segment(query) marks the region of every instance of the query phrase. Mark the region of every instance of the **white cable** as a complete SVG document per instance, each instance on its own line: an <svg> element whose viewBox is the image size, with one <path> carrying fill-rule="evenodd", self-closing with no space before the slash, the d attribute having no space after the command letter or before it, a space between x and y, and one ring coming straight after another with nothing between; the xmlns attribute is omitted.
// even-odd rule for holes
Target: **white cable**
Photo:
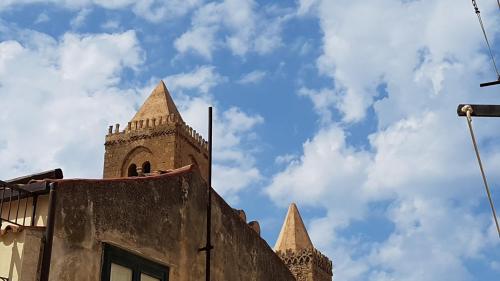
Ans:
<svg viewBox="0 0 500 281"><path fill-rule="evenodd" d="M477 144L473 130L472 125L472 119L471 115L473 111L472 107L469 105L464 105L461 110L462 112L466 113L466 117L473 144L479 165L484 184L487 194L494 219L499 237L500 239L500 228L496 214L495 208L493 202L490 191L485 174L480 156Z"/></svg>

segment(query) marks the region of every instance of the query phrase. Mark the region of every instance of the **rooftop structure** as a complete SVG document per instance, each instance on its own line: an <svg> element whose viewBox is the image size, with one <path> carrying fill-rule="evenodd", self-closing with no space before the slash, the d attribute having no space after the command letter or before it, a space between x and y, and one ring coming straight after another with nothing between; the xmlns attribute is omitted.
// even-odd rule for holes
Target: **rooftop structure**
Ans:
<svg viewBox="0 0 500 281"><path fill-rule="evenodd" d="M74 281L181 281L202 280L205 275L205 255L199 251L205 243L207 218L206 205L208 200L207 185L207 142L183 121L164 83L161 81L123 131L118 124L111 128L106 136L103 179L64 179L60 169L22 177L0 183L0 281ZM211 233L214 249L211 253L211 280L266 281L331 281L332 262L314 248L296 205L291 205L274 250L260 236L260 227L257 221L248 222L244 211L231 208L215 191L212 196Z"/></svg>

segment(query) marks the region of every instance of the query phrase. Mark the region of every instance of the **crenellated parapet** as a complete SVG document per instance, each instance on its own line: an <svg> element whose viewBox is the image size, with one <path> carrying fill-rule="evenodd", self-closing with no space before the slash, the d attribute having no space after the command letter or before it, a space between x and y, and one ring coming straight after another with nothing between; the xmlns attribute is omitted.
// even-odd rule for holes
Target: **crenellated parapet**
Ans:
<svg viewBox="0 0 500 281"><path fill-rule="evenodd" d="M333 269L333 265L331 260L319 251L313 248L314 249L303 249L296 251L291 250L281 251L277 251L276 253L284 262L289 268L299 266L303 266L307 265L312 264L318 267L327 273L331 275Z"/></svg>
<svg viewBox="0 0 500 281"><path fill-rule="evenodd" d="M183 123L179 123L182 132L187 136L188 140L192 140L203 149L203 150L208 151L208 142L205 140L203 138L198 132L188 125L182 122Z"/></svg>
<svg viewBox="0 0 500 281"><path fill-rule="evenodd" d="M204 151L208 151L208 143L198 132L188 125L176 114L169 114L171 115L159 116L156 118L141 120L136 120L129 122L125 128L122 130L120 124L115 124L115 126L109 126L105 145L111 145L117 143L123 143L140 139L146 139L158 136L178 133L184 137L190 143L194 146Z"/></svg>
<svg viewBox="0 0 500 281"><path fill-rule="evenodd" d="M139 131L143 131L153 129L158 127L162 127L174 125L183 122L177 115L172 114L164 116L160 116L156 118L147 119L143 120L136 120L128 123L126 127L122 130L120 130L120 124L115 124L115 126L109 126L108 132L108 136L115 134L127 133Z"/></svg>

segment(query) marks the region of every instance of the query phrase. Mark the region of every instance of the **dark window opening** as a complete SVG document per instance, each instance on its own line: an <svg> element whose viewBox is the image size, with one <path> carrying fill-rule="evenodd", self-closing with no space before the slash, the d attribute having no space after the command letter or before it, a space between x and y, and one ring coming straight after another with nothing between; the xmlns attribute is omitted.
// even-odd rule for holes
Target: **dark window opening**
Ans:
<svg viewBox="0 0 500 281"><path fill-rule="evenodd" d="M137 170L137 166L135 164L131 164L128 169L128 177L134 177L138 176Z"/></svg>
<svg viewBox="0 0 500 281"><path fill-rule="evenodd" d="M147 161L143 163L142 168L143 173L150 173L151 171L151 165L149 161Z"/></svg>
<svg viewBox="0 0 500 281"><path fill-rule="evenodd" d="M106 244L104 246L104 257L103 261L101 281L168 281L169 268L165 266L138 256L116 247Z"/></svg>

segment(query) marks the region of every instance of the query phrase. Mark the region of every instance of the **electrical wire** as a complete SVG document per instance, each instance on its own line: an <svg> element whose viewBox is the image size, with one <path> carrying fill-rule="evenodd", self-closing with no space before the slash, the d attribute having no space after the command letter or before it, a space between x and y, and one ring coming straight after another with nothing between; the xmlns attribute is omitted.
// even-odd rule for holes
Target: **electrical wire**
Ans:
<svg viewBox="0 0 500 281"><path fill-rule="evenodd" d="M483 23L478 6L475 0L472 0L472 3L479 21L482 30L488 49L494 69L497 75L498 80L500 80L500 73L497 67L497 65L495 59L489 40ZM498 5L500 10L500 0L497 0Z"/></svg>

